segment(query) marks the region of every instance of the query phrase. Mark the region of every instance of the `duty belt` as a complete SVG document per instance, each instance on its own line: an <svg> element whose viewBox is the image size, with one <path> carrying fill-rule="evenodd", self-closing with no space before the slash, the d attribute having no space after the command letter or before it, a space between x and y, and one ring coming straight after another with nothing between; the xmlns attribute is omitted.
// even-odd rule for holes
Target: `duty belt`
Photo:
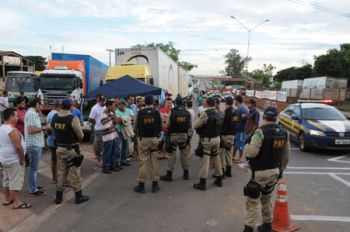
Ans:
<svg viewBox="0 0 350 232"><path fill-rule="evenodd" d="M64 148L68 150L75 149L79 148L79 144L77 143L73 144L57 144L57 147L61 147Z"/></svg>

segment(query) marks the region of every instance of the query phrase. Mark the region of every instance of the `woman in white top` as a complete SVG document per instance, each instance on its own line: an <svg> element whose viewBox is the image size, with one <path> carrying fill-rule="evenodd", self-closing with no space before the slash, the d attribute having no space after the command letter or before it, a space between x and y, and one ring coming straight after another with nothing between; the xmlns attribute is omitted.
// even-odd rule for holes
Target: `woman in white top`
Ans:
<svg viewBox="0 0 350 232"><path fill-rule="evenodd" d="M6 206L13 204L12 209L26 209L31 207L31 204L22 202L19 197L19 191L23 188L25 165L25 143L23 137L20 132L16 129L17 119L17 114L15 110L11 108L4 110L4 118L5 122L0 128L0 161L3 167L3 180L4 194L5 198L2 204Z"/></svg>

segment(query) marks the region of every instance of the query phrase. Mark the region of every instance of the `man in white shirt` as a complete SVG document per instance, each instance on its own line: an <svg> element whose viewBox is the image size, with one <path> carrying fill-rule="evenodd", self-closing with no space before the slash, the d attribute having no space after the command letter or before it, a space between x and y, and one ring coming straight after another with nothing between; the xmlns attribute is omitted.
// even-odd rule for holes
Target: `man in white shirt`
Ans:
<svg viewBox="0 0 350 232"><path fill-rule="evenodd" d="M4 110L8 108L9 108L8 93L7 91L3 91L3 94L0 98L0 124L3 123L4 119Z"/></svg>
<svg viewBox="0 0 350 232"><path fill-rule="evenodd" d="M4 112L4 118L5 122L0 128L0 161L3 167L3 176L4 198L2 205L7 206L13 204L12 209L26 209L31 207L31 204L22 202L19 196L19 192L23 187L25 167L25 143L23 137L20 132L16 128L17 118L16 109L5 109Z"/></svg>
<svg viewBox="0 0 350 232"><path fill-rule="evenodd" d="M101 156L102 151L103 153L103 143L102 138L103 126L101 123L101 118L105 109L105 104L106 100L104 96L100 95L97 96L97 101L96 105L92 108L89 116L89 120L94 126L94 152L98 163L96 164L100 167L102 167Z"/></svg>

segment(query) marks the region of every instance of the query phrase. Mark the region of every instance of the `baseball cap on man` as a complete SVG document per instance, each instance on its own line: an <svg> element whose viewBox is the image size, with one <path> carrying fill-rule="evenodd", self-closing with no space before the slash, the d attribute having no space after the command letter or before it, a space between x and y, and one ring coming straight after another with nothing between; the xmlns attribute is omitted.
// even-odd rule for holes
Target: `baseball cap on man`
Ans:
<svg viewBox="0 0 350 232"><path fill-rule="evenodd" d="M264 115L267 119L271 120L275 120L277 116L278 113L276 108L271 106L267 107L264 111Z"/></svg>
<svg viewBox="0 0 350 232"><path fill-rule="evenodd" d="M147 95L145 98L145 104L148 105L152 105L153 103L153 96L151 95Z"/></svg>
<svg viewBox="0 0 350 232"><path fill-rule="evenodd" d="M213 107L215 104L215 98L213 97L208 97L207 100L207 105L211 107Z"/></svg>
<svg viewBox="0 0 350 232"><path fill-rule="evenodd" d="M183 104L183 98L181 96L177 96L175 100L176 105L179 106Z"/></svg>
<svg viewBox="0 0 350 232"><path fill-rule="evenodd" d="M68 98L66 98L62 100L61 103L62 107L66 109L70 108L73 104L73 103L72 99Z"/></svg>
<svg viewBox="0 0 350 232"><path fill-rule="evenodd" d="M248 103L255 105L256 105L256 100L253 98L249 100Z"/></svg>
<svg viewBox="0 0 350 232"><path fill-rule="evenodd" d="M105 101L106 100L104 96L102 95L98 95L97 97L97 101Z"/></svg>

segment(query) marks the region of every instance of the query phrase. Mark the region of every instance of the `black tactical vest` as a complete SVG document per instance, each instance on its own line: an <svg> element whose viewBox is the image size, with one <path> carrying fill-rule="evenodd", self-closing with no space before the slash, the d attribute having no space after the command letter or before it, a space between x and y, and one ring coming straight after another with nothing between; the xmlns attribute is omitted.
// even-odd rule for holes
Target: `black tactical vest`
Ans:
<svg viewBox="0 0 350 232"><path fill-rule="evenodd" d="M153 108L148 107L150 108L145 108L139 111L138 113L137 122L138 136L141 137L150 137L148 138L155 137L159 137L161 130L161 122L160 113Z"/></svg>
<svg viewBox="0 0 350 232"><path fill-rule="evenodd" d="M53 128L57 144L66 145L70 145L78 143L78 139L77 136L74 131L72 125L72 123L74 116L70 114L62 117L57 114L53 117L51 124L52 129Z"/></svg>
<svg viewBox="0 0 350 232"><path fill-rule="evenodd" d="M190 124L191 116L189 112L185 109L177 106L171 110L170 119L170 124L169 133L187 133L190 128Z"/></svg>
<svg viewBox="0 0 350 232"><path fill-rule="evenodd" d="M214 138L220 135L221 133L224 120L224 114L222 113L217 112L216 109L211 109L204 112L208 115L208 118L207 123L197 130L197 133L201 136L199 137L210 138Z"/></svg>
<svg viewBox="0 0 350 232"><path fill-rule="evenodd" d="M274 124L268 124L260 127L264 135L264 139L258 155L253 159L251 163L253 167L256 171L272 169L276 168L280 168L282 156L283 154L283 150L286 145L288 136L286 131L278 125Z"/></svg>
<svg viewBox="0 0 350 232"><path fill-rule="evenodd" d="M236 125L239 119L239 116L236 114L234 109L232 108L234 107L228 107L225 109L225 113L224 120L222 130L222 135L234 135L236 132Z"/></svg>

